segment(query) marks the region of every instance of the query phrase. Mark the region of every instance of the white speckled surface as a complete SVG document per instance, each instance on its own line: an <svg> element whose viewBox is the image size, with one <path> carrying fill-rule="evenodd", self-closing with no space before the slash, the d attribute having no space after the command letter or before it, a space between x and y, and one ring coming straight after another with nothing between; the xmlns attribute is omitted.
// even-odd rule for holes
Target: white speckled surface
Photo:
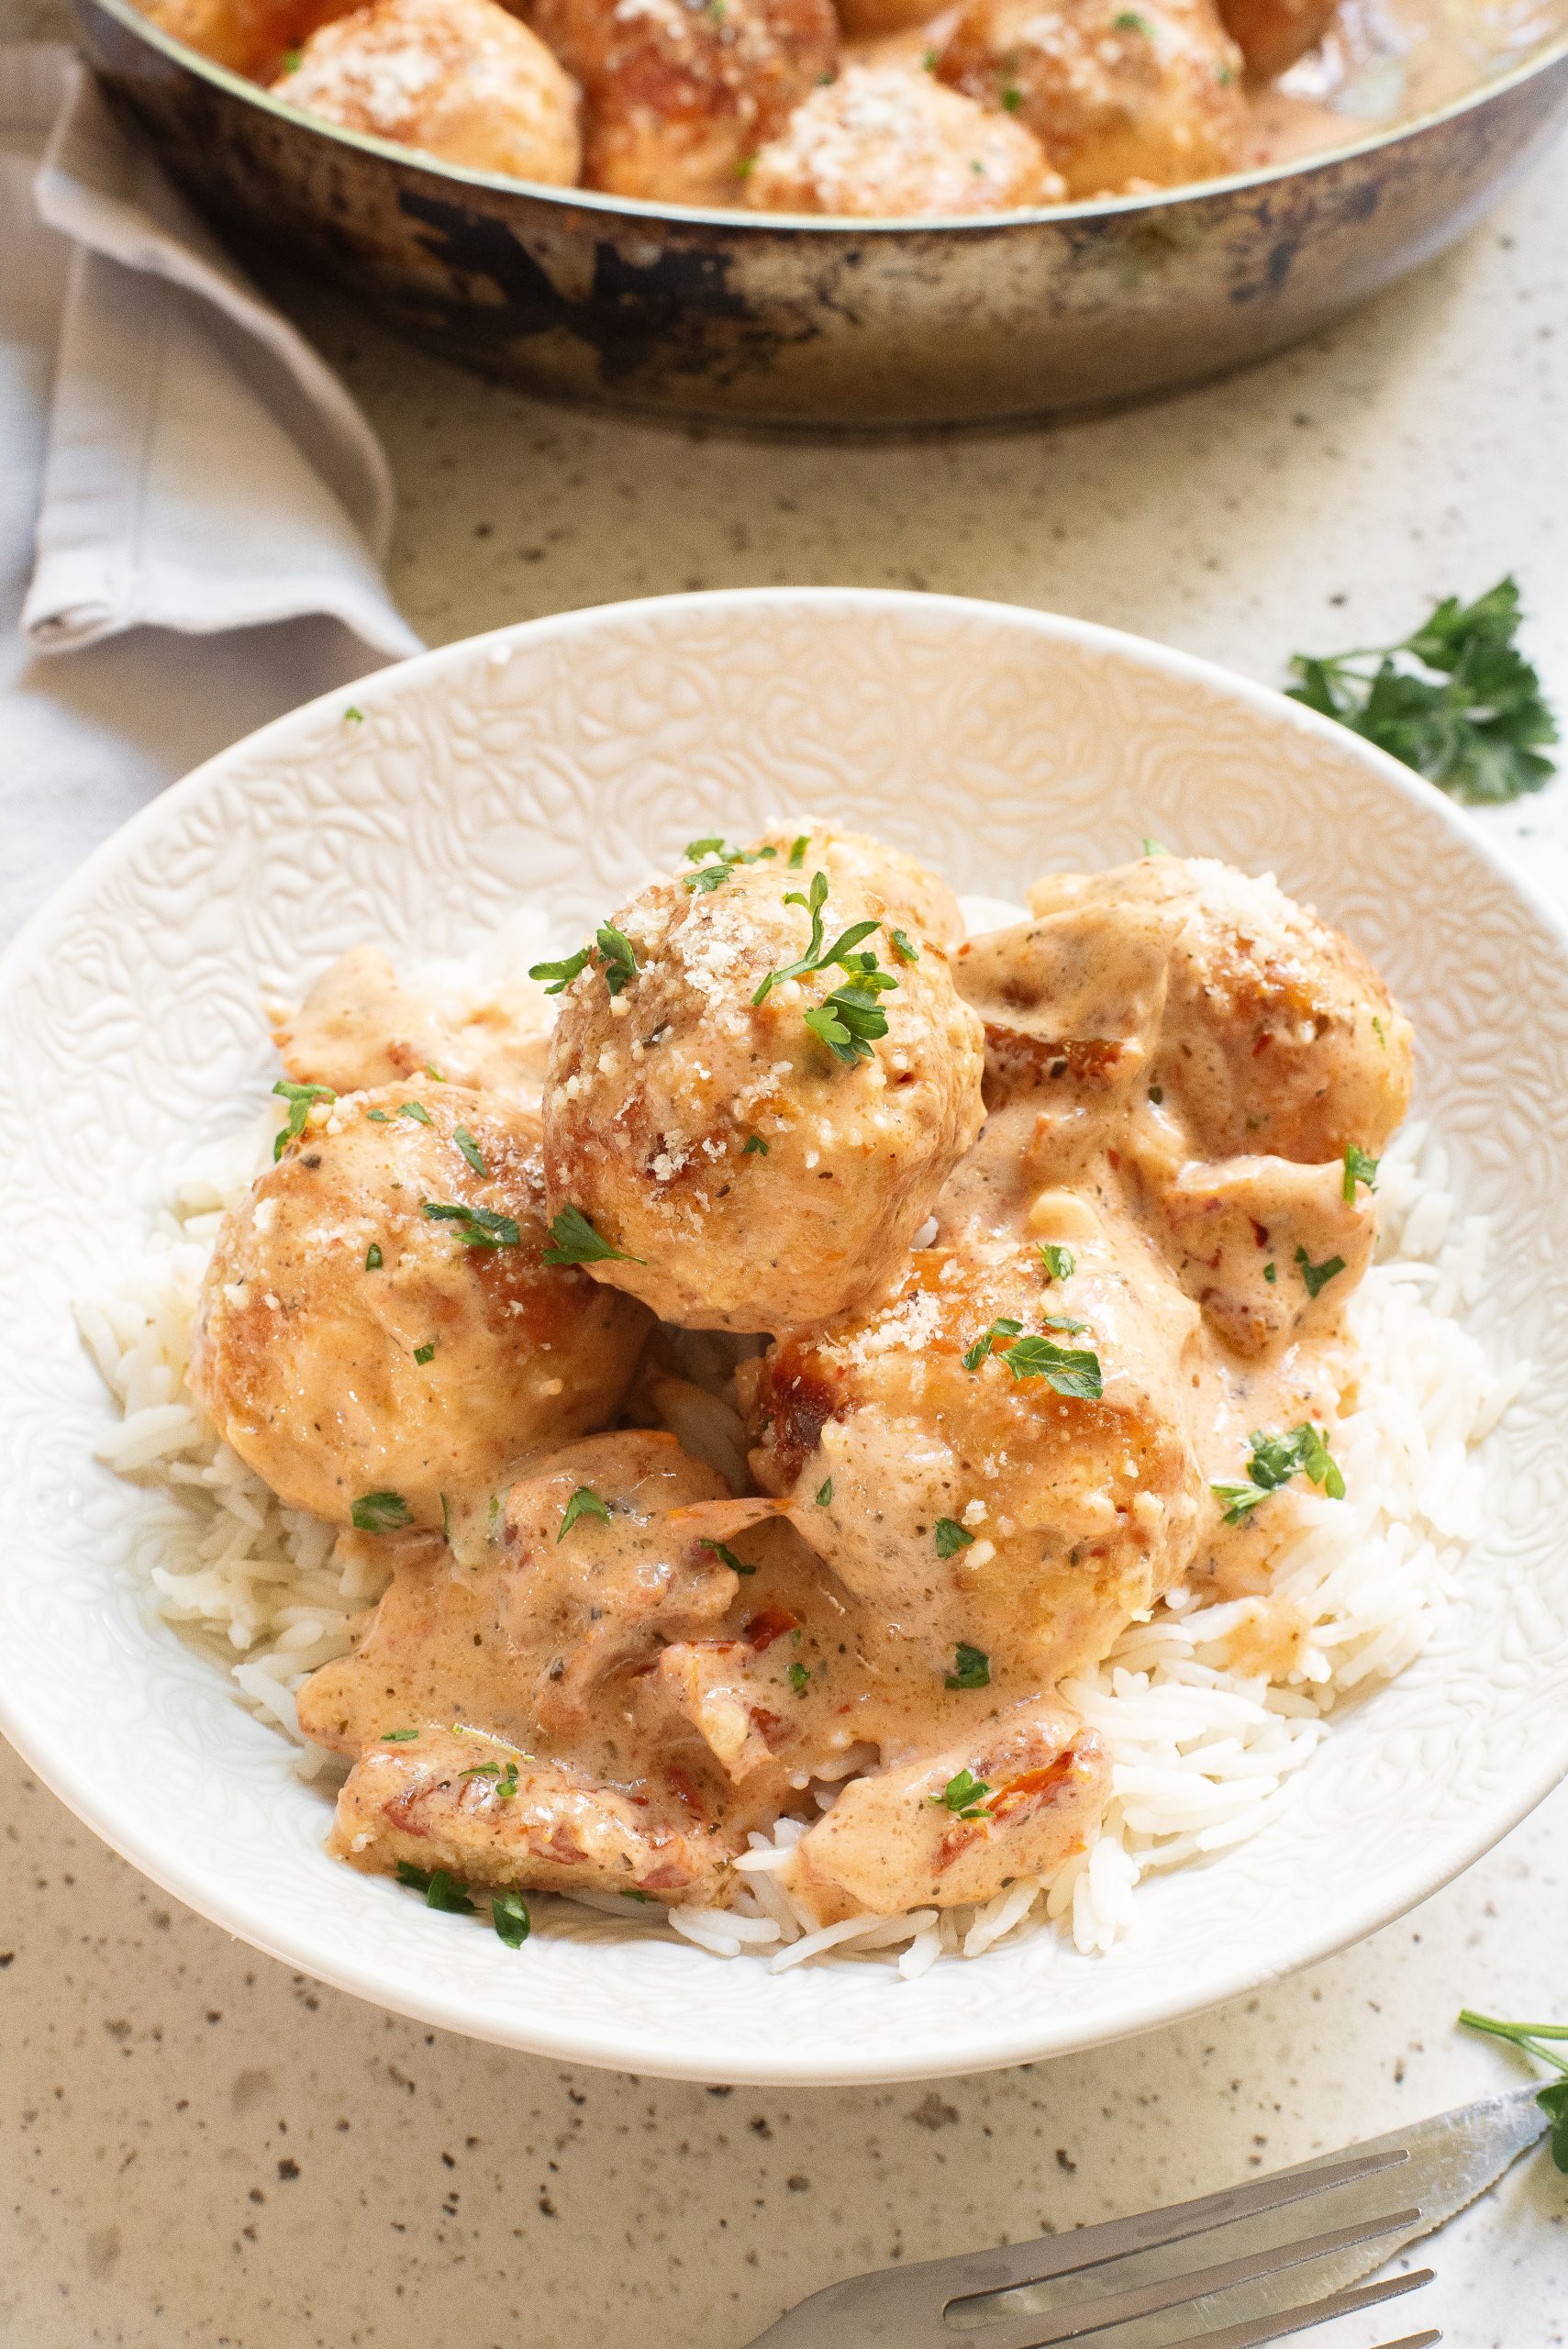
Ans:
<svg viewBox="0 0 1568 2349"><path fill-rule="evenodd" d="M1561 1793L1471 1875L1361 1949L1189 2025L1097 2055L926 2089L720 2092L557 2069L422 2031L295 1979L163 1901L0 1755L6 1862L0 1887L0 2341L38 2349L733 2349L804 2291L857 2267L1062 2227L1223 2182L1436 2110L1514 2075L1507 2055L1452 2032L1460 2000L1568 2019L1568 1792ZM995 438L840 448L734 441L551 411L416 357L317 295L293 297L386 435L404 495L395 584L414 623L434 641L556 607L676 587L789 579L920 584L1051 606L1148 632L1273 680L1287 651L1399 632L1439 592L1479 589L1511 565L1526 588L1536 654L1568 704L1568 159L1562 153L1463 248L1331 335L1250 375L1129 417ZM1440 2321L1453 2349L1552 2349L1568 2340L1568 2183L1537 2159L1436 2243L1440 2283L1389 2324L1351 2323L1310 2338L1351 2349ZM1550 882L1568 890L1568 783L1489 821ZM52 21L35 0L11 0L18 30Z"/></svg>

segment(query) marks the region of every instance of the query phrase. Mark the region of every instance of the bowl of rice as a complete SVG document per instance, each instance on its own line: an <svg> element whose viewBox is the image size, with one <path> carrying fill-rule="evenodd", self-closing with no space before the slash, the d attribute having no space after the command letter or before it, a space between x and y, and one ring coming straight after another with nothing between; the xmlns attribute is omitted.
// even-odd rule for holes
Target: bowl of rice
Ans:
<svg viewBox="0 0 1568 2349"><path fill-rule="evenodd" d="M425 655L306 707L212 761L127 825L34 919L0 966L7 1170L0 1420L13 1503L0 1594L0 1729L94 1831L180 1899L290 1966L430 2023L557 2058L706 2080L832 2082L925 2077L1030 2060L1151 2028L1316 1959L1390 1920L1485 1852L1568 1771L1568 1572L1557 1538L1568 1502L1568 1219L1551 1122L1568 1085L1568 933L1459 810L1363 742L1277 696L1149 642L1029 610L873 590L751 590L659 599L538 620ZM336 953L376 938L454 1006L571 943L698 833L743 839L802 808L907 849L959 890L972 930L1003 922L1039 874L1120 864L1147 838L1276 878L1366 950L1416 1022L1416 1108L1381 1164L1378 1255L1349 1309L1362 1365L1332 1432L1347 1497L1307 1497L1273 1575L1304 1630L1274 1660L1239 1641L1236 1608L1174 1591L1062 1693L1107 1744L1114 1792L1098 1833L1057 1873L972 1908L813 1925L779 1878L798 1820L752 1840L743 1895L720 1910L542 1896L522 1947L328 1857L332 1767L299 1737L293 1696L376 1597L320 1521L281 1505L202 1415L186 1378L196 1297L224 1210L248 1191L277 1126L267 1006L295 997ZM719 1442L734 1405L717 1372L708 1408Z"/></svg>

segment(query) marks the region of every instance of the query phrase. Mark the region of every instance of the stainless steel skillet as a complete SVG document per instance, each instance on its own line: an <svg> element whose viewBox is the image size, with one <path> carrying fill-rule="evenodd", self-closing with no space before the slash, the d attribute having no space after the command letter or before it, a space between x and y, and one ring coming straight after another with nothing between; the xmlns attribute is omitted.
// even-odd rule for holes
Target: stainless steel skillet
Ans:
<svg viewBox="0 0 1568 2349"><path fill-rule="evenodd" d="M128 0L74 0L86 50L113 101L140 121L175 180L230 238L273 246L365 297L395 327L451 357L532 390L631 408L781 426L867 427L995 421L1121 401L1193 382L1265 354L1315 329L1456 239L1513 182L1568 115L1568 38L1432 115L1342 150L1179 190L975 220L871 223L672 207L519 183L416 158L409 150L312 120L153 28Z"/></svg>

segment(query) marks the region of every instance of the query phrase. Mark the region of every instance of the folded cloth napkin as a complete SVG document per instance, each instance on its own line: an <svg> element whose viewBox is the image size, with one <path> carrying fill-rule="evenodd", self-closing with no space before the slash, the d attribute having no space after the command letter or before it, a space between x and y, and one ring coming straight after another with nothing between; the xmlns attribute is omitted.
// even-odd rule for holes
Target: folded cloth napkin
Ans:
<svg viewBox="0 0 1568 2349"><path fill-rule="evenodd" d="M71 241L36 540L36 567L20 618L35 650L70 651L140 625L207 635L311 612L333 616L381 656L400 657L421 647L390 600L379 570L390 531L394 495L384 456L370 428L333 373L227 257L161 174L152 156L122 131L83 68L62 50L0 52L26 89L10 93L54 121L33 190L39 220Z"/></svg>

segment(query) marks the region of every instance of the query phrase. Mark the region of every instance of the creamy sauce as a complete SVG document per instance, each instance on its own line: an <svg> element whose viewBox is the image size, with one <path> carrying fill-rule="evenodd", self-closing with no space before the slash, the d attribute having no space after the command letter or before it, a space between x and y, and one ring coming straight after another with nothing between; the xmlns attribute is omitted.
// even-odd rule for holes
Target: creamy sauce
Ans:
<svg viewBox="0 0 1568 2349"><path fill-rule="evenodd" d="M833 920L875 907L913 925L878 1054L836 1070L805 1025L811 990L756 1005L756 967L797 951L806 919L763 860L658 920L665 883L615 915L639 959L614 996L596 963L575 980L550 1048L539 1205L528 1112L430 1078L423 1120L406 1114L403 1085L339 1103L231 1216L208 1286L201 1365L210 1411L288 1489L331 1477L339 1523L361 1486L409 1486L410 1531L344 1536L394 1570L353 1654L317 1671L298 1698L306 1732L350 1759L333 1847L360 1866L441 1865L468 1879L712 1902L734 1896L733 1858L784 1812L813 1820L812 1782L848 1781L837 1805L797 1844L788 1881L818 1918L983 1899L1018 1876L1047 1874L1091 1831L1110 1785L1105 1747L1055 1693L1171 1593L1251 1600L1231 1640L1236 1670L1288 1672L1302 1624L1270 1591L1272 1558L1300 1520L1299 1475L1229 1522L1216 1486L1244 1484L1255 1434L1328 1427L1355 1369L1343 1309L1372 1252L1376 1204L1344 1153L1380 1151L1408 1102L1411 1031L1364 957L1276 890L1217 863L1151 856L1113 874L1042 881L1029 920L951 948L950 902L873 844L821 832ZM755 1330L766 1295L799 1299L795 1324L771 1344L715 1330L659 1336L623 1404L643 1308L617 1293L614 1261L556 1274L573 1336L551 1311L542 1230L583 1160L574 1078L652 1016L723 1124L748 1093L760 1034L773 1086L770 1148L670 1213L660 1052L620 1060L604 1116L634 1109L645 1156L606 1157L595 1230L626 1233L683 1297L723 1272L735 1330ZM891 1263L874 1217L845 1255L791 1220L788 1196L834 1174L852 1232L906 1145L892 1118L879 1159L858 1086L923 1052L946 1069L954 1097L906 1202L930 1220ZM431 1008L364 952L329 973L285 1032L346 1085L433 1036ZM517 1247L465 1248L447 1219L397 1212L434 1192L507 1209ZM255 1294L288 1304L288 1348L266 1320L250 1349L212 1337ZM769 1169L772 1237L736 1246L738 1186ZM751 1450L702 1385L728 1353ZM484 1044L501 1087L518 1081L503 1019ZM1058 1349L1064 1378L1008 1361L1013 1344ZM419 1284L387 1354L393 1276ZM365 1442L370 1347L385 1355L369 1450ZM414 1364L407 1345L442 1316L443 1341ZM489 1184L475 1190L462 1136L476 1137ZM973 1780L985 1793L966 1816L948 1790ZM710 982L686 1008L677 982L695 968ZM256 1380L292 1381L263 1415Z"/></svg>

